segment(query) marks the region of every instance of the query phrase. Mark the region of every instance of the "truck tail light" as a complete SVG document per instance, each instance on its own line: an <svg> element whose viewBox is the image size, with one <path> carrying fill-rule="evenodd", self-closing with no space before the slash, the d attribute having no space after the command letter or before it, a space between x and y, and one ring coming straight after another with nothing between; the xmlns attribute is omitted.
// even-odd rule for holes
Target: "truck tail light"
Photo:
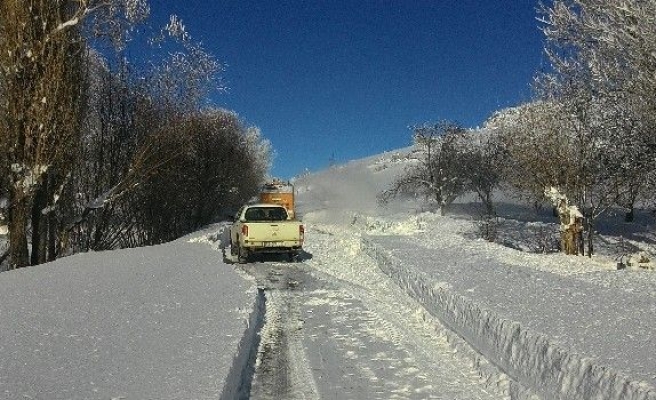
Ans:
<svg viewBox="0 0 656 400"><path fill-rule="evenodd" d="M304 227L303 225L299 225L299 238L301 243L303 243L304 239Z"/></svg>
<svg viewBox="0 0 656 400"><path fill-rule="evenodd" d="M248 225L244 224L241 229L242 236L247 237L248 237Z"/></svg>

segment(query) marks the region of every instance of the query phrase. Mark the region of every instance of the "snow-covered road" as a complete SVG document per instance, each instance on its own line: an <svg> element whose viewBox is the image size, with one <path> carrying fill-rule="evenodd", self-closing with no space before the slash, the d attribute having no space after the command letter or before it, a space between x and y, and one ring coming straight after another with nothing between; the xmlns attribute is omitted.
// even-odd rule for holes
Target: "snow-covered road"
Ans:
<svg viewBox="0 0 656 400"><path fill-rule="evenodd" d="M484 374L479 366L487 364L427 314L424 309L397 287L380 271L372 260L357 248L357 242L348 243L347 235L330 233L338 227L314 227L308 234L313 238L306 248L308 253L302 263L294 264L267 262L248 264L238 267L252 277L265 292L266 312L251 390L249 396L255 399L503 399L506 386L502 375Z"/></svg>

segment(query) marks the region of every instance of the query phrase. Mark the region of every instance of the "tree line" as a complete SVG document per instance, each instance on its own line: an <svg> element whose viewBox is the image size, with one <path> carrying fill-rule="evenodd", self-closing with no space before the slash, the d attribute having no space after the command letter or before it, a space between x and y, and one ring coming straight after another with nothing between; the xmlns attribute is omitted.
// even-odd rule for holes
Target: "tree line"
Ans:
<svg viewBox="0 0 656 400"><path fill-rule="evenodd" d="M446 121L413 128L414 139L421 151L418 162L380 196L383 201L402 193L421 193L444 209L456 198L469 191L477 193L485 207L487 215L494 215L491 190L510 187L533 205L556 199L569 207L555 208L567 211L574 207L581 213L586 238L585 253L593 254L593 240L597 219L612 208L625 209L627 221L632 221L637 205L655 206L656 191L656 0L629 0L618 3L601 0L555 0L550 6L542 5L538 14L545 37L545 51L551 67L535 75L535 98L526 104L500 111L490 117L481 131L468 131Z"/></svg>
<svg viewBox="0 0 656 400"><path fill-rule="evenodd" d="M174 16L162 29L149 31L148 38L137 38L148 24L149 7L146 0L5 0L0 3L0 149L0 214L0 224L8 227L9 249L0 255L0 263L11 269L37 264L80 251L112 249L154 244L172 240L211 222L253 196L270 168L271 148L257 127L247 125L235 112L207 105L208 94L221 88L220 75L224 67L197 42L190 37L181 21ZM153 46L150 60L130 58L127 49L138 39Z"/></svg>

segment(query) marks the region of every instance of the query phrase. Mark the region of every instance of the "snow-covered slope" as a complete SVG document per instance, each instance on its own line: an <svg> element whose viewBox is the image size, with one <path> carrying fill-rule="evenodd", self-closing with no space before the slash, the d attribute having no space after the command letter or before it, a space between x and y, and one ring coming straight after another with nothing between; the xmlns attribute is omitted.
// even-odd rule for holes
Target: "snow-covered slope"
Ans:
<svg viewBox="0 0 656 400"><path fill-rule="evenodd" d="M540 234L549 229L557 230L556 224L526 220L521 205L508 202L502 207L507 216L500 223L499 234L506 246L477 239L475 215L467 201L461 201L454 215L443 217L424 211L420 201L404 202L386 208L376 205L375 194L386 188L394 175L402 172L409 149L353 162L296 181L302 214L307 225L331 226L332 234L351 236L361 250L377 260L379 267L431 313L456 332L512 379L511 390L513 398L528 398L534 395L544 399L656 399L656 319L656 276L652 270L616 270L614 240L608 236L596 247L601 255L591 258L548 254L536 254L515 249L530 248L532 229L538 224Z"/></svg>

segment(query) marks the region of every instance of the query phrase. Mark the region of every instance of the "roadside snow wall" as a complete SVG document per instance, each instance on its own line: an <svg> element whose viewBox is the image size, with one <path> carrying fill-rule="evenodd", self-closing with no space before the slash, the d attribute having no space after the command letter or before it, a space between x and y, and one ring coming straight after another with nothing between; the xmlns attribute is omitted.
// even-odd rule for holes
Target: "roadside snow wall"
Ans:
<svg viewBox="0 0 656 400"><path fill-rule="evenodd" d="M380 269L450 329L459 335L512 379L509 394L513 400L522 400L539 398L545 400L576 399L587 400L656 400L656 393L649 385L631 380L606 367L597 365L591 360L579 357L551 343L548 338L513 321L501 318L492 311L482 308L473 301L440 285L425 273L406 266L373 240L362 238L362 249L375 260Z"/></svg>
<svg viewBox="0 0 656 400"><path fill-rule="evenodd" d="M221 395L220 400L237 400L249 398L250 391L255 368L255 362L259 345L259 334L264 323L264 318L266 306L264 292L262 289L258 289L257 295L244 332L239 344L237 352L233 360L233 364L228 375Z"/></svg>

